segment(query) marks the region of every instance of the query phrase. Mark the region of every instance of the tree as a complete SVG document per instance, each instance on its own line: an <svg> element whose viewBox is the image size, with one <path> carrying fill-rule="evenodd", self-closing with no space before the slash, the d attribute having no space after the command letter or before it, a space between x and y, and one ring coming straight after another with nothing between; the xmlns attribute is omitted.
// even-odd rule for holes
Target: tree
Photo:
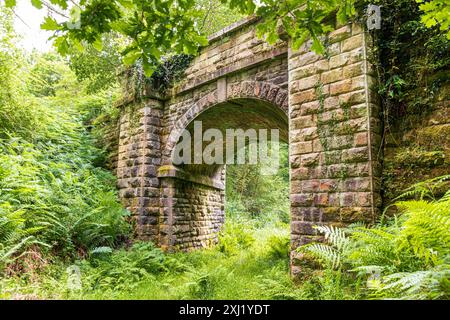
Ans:
<svg viewBox="0 0 450 320"><path fill-rule="evenodd" d="M78 80L86 84L86 90L88 94L100 91L112 87L117 84L118 80L117 73L118 68L122 65L122 58L120 53L123 48L123 37L114 33L112 33L102 36L103 42L102 50L95 49L93 45L86 45L83 51L78 50L74 48L69 49L70 58L69 63L70 67L76 75Z"/></svg>
<svg viewBox="0 0 450 320"><path fill-rule="evenodd" d="M32 5L38 8L46 7L50 13L41 26L42 29L54 31L54 43L59 53L64 55L69 53L70 47L82 50L88 44L101 51L103 45L103 35L113 32L124 36L128 43L122 54L124 63L129 65L141 59L144 71L148 77L153 73L162 55L167 52L195 54L199 46L207 45L207 39L199 30L201 26L197 21L201 14L196 0L81 0L77 1L61 0L31 0ZM318 37L332 29L321 21L336 10L341 21L354 12L353 0L286 0L282 1L268 0L261 0L258 7L253 0L221 0L221 2L245 15L257 14L264 18L258 27L258 34L265 37L270 44L278 39L277 27L282 26L289 35L295 39L293 43L294 47L298 47L311 36L313 40L313 50L320 52L324 50ZM17 0L5 0L6 7L14 7ZM55 19L55 15L59 16L61 22Z"/></svg>
<svg viewBox="0 0 450 320"><path fill-rule="evenodd" d="M127 47L127 39L122 35L116 32L112 32L102 36L103 45L101 50L97 50L93 45L86 45L83 51L78 50L75 48L69 48L69 61L70 67L75 73L79 81L85 83L88 94L107 89L118 83L117 70L123 66L121 52ZM199 11L194 20L200 31L205 35L209 35L241 19L243 15L216 0L196 0L196 7ZM166 52L164 61L160 61L160 65L156 69L151 78L153 78L161 80L161 72L169 63L171 67L175 59L183 59L184 55L172 55L172 52ZM162 79L164 81L172 79Z"/></svg>
<svg viewBox="0 0 450 320"><path fill-rule="evenodd" d="M416 0L417 3L420 3L420 10L424 12L422 16L422 22L429 28L439 25L439 29L446 34L447 39L450 40L450 3L446 0L433 0L429 1L421 0Z"/></svg>
<svg viewBox="0 0 450 320"><path fill-rule="evenodd" d="M50 14L40 28L54 31L54 43L59 53L67 54L72 46L81 50L87 43L99 51L103 46L103 35L112 32L123 35L129 43L122 52L124 63L130 65L140 58L145 74L149 77L154 71L162 55L167 52L195 54L199 46L207 45L207 38L200 32L201 24L197 22L201 12L197 0L37 0L31 0L32 5L38 8L47 7ZM280 27L292 40L293 49L299 48L307 39L312 39L312 50L319 53L325 52L321 38L332 29L332 22L329 18L336 14L338 22L343 23L356 14L355 6L356 0L219 0L223 4L245 15L256 14L262 18L257 28L258 35L265 38L269 44L278 41ZM440 24L441 31L448 32L448 3L443 0L415 0L423 3L420 8L425 12L423 22L430 27ZM17 0L5 0L6 7L14 7ZM64 20L59 23L52 15L58 15ZM365 0L361 0L357 3L365 3Z"/></svg>

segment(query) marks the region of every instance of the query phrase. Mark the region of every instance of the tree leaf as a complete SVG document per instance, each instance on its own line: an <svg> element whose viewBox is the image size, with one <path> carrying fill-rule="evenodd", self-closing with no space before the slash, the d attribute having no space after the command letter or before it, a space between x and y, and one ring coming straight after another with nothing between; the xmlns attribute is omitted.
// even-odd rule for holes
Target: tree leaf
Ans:
<svg viewBox="0 0 450 320"><path fill-rule="evenodd" d="M57 49L58 53L59 53L64 56L69 52L69 44L66 38L67 37L59 37L54 41L54 45Z"/></svg>
<svg viewBox="0 0 450 320"><path fill-rule="evenodd" d="M32 5L38 9L42 9L42 1L40 0L31 0Z"/></svg>
<svg viewBox="0 0 450 320"><path fill-rule="evenodd" d="M137 59L139 59L142 55L141 51L135 49L135 50L128 52L122 59L125 65L131 65L135 63Z"/></svg>
<svg viewBox="0 0 450 320"><path fill-rule="evenodd" d="M11 8L16 6L16 0L5 0L5 5L7 8Z"/></svg>
<svg viewBox="0 0 450 320"><path fill-rule="evenodd" d="M67 4L67 0L50 0L51 3L59 6L63 9L67 9L68 5Z"/></svg>
<svg viewBox="0 0 450 320"><path fill-rule="evenodd" d="M146 77L151 77L155 70L155 66L151 64L145 59L144 58L143 65L143 70Z"/></svg>
<svg viewBox="0 0 450 320"><path fill-rule="evenodd" d="M307 40L309 33L306 29L305 31L301 32L300 36L294 38L292 45L292 46L294 50L298 50L303 43Z"/></svg>
<svg viewBox="0 0 450 320"><path fill-rule="evenodd" d="M95 49L99 51L101 51L103 48L103 43L101 38L99 36L92 44Z"/></svg>
<svg viewBox="0 0 450 320"><path fill-rule="evenodd" d="M59 30L61 27L56 20L48 16L47 16L42 24L40 25L41 29L45 30L56 31L54 30Z"/></svg>
<svg viewBox="0 0 450 320"><path fill-rule="evenodd" d="M312 39L313 37L313 42L311 48L312 50L318 54L323 54L324 52L324 47L320 40L315 36L313 34Z"/></svg>

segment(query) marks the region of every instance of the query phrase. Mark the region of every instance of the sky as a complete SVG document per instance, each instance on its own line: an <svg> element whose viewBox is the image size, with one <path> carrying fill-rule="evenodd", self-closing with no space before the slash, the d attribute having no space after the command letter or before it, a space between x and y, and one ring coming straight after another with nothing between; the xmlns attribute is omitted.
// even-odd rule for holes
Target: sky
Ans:
<svg viewBox="0 0 450 320"><path fill-rule="evenodd" d="M40 25L47 14L47 9L37 9L32 6L30 0L17 0L17 5L14 11L16 15L14 17L14 26L17 33L21 36L20 45L26 50L30 52L34 49L43 52L51 50L52 44L48 39L52 34L52 32L41 30Z"/></svg>

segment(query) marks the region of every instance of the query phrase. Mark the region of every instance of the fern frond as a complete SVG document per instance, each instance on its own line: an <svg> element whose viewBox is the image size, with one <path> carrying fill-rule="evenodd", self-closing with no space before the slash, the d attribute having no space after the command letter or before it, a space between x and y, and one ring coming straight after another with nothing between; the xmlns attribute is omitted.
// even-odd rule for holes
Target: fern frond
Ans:
<svg viewBox="0 0 450 320"><path fill-rule="evenodd" d="M307 252L317 259L323 264L332 268L333 269L338 269L341 265L341 256L339 252L334 248L326 244L314 243L315 244L310 244L303 247L303 251Z"/></svg>
<svg viewBox="0 0 450 320"><path fill-rule="evenodd" d="M346 231L342 228L338 228L331 226L327 226L323 225L325 226L315 226L315 227L320 233L324 234L325 240L326 240L340 252L344 251L348 247L350 242L346 235Z"/></svg>

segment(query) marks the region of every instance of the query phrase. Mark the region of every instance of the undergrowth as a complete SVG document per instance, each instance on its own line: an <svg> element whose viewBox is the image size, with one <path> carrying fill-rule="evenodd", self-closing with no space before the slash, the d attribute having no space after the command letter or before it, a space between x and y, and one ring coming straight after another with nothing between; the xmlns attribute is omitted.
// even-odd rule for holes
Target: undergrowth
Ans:
<svg viewBox="0 0 450 320"><path fill-rule="evenodd" d="M3 279L0 283L0 298L32 298L41 299L45 298L84 299L297 299L303 297L303 293L290 279L288 268L287 243L288 233L287 224L276 228L272 226L256 229L247 227L250 221L229 220L221 236L220 244L214 248L188 253L164 253L150 243L136 242L131 247L112 251L99 248L90 252L86 259L77 260L70 264L59 261L45 267L37 279L25 279L21 277L11 277ZM74 266L79 269L81 283L79 287L71 287L67 268ZM254 240L240 246L244 232L245 238ZM224 252L223 248L235 248ZM237 234L238 229L246 231Z"/></svg>

